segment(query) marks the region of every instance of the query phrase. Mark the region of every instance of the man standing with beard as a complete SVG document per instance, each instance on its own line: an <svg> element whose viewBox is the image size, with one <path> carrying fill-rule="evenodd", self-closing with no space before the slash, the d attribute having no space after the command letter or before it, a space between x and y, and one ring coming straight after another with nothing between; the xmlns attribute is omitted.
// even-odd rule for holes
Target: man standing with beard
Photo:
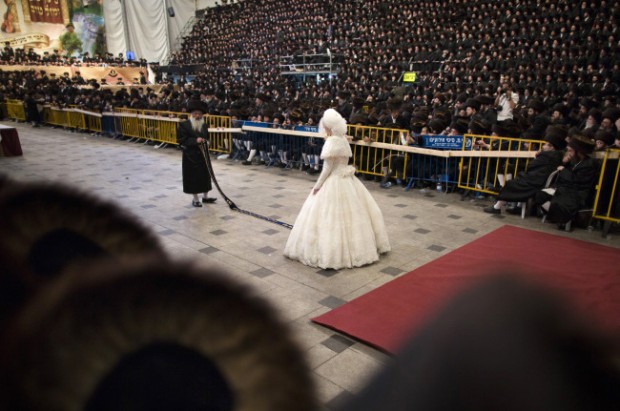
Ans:
<svg viewBox="0 0 620 411"><path fill-rule="evenodd" d="M184 193L193 194L192 206L197 207L202 207L202 203L212 203L216 201L216 198L208 197L207 194L212 188L211 177L199 145L205 143L208 145L208 128L203 117L206 112L206 107L204 103L198 99L194 98L189 101L188 106L188 110L191 116L188 120L180 122L177 131L177 141L183 148L182 168L183 182L183 189ZM202 200L199 199L198 193L203 193Z"/></svg>

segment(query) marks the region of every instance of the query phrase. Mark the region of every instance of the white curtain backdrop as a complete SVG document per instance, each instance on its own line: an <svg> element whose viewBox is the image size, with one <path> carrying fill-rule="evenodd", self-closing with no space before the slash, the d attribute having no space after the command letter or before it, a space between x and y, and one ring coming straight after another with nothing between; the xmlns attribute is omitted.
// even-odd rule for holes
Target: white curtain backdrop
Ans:
<svg viewBox="0 0 620 411"><path fill-rule="evenodd" d="M121 1L114 0L103 1L103 9L106 33L107 50L115 55L122 52L124 53L127 49L123 19L123 7Z"/></svg>
<svg viewBox="0 0 620 411"><path fill-rule="evenodd" d="M150 62L160 62L168 58L169 54L180 47L181 37L183 30L194 15L197 4L195 0L105 0L103 4L107 46L109 52L116 56L129 50L133 51L136 58L143 58ZM168 10L171 6L174 11L175 17L169 16Z"/></svg>
<svg viewBox="0 0 620 411"><path fill-rule="evenodd" d="M150 62L158 62L165 58L169 52L167 21L167 14L164 0L124 0L128 34L128 45L135 54L136 58L144 58Z"/></svg>
<svg viewBox="0 0 620 411"><path fill-rule="evenodd" d="M182 42L181 34L183 33L183 29L191 22L195 14L194 0L167 0L168 7L172 7L175 13L175 17L168 17L168 25L171 51L179 50Z"/></svg>

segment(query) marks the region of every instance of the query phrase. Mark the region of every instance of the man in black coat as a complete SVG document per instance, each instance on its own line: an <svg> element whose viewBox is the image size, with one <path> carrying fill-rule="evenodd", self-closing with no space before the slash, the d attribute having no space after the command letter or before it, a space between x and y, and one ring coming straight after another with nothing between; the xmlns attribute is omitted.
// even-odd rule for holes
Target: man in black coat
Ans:
<svg viewBox="0 0 620 411"><path fill-rule="evenodd" d="M498 195L498 200L495 205L484 208L484 212L492 214L501 214L501 207L508 202L523 202L534 196L539 190L543 189L550 174L558 168L562 163L563 155L563 151L567 144L566 141L567 129L557 126L552 126L547 129L541 151L537 154L535 159L531 160L528 165L527 171L518 175L516 179L508 180L505 185L500 191ZM505 210L510 213L516 213L520 212L519 208Z"/></svg>
<svg viewBox="0 0 620 411"><path fill-rule="evenodd" d="M582 209L588 206L595 185L599 170L599 162L591 156L595 146L594 141L587 137L576 134L568 142L568 149L563 160L563 165L558 167L559 172L552 189L541 190L535 196L535 201L546 213L549 221L559 224L566 224Z"/></svg>
<svg viewBox="0 0 620 411"><path fill-rule="evenodd" d="M183 148L182 168L183 182L183 189L184 193L193 194L192 206L197 207L202 207L202 203L211 203L215 202L216 198L208 197L207 193L212 189L211 178L205 159L199 145L205 144L205 149L208 145L209 132L204 117L206 110L205 104L198 99L191 99L188 104L188 110L191 114L189 119L179 123L177 130L177 141ZM202 202L199 199L198 194L203 192ZM204 152L208 155L208 151Z"/></svg>

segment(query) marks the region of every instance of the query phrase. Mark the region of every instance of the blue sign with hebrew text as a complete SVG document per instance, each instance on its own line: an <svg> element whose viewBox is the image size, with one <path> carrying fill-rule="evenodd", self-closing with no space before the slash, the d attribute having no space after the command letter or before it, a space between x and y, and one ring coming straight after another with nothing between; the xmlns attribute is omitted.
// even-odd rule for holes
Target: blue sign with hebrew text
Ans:
<svg viewBox="0 0 620 411"><path fill-rule="evenodd" d="M454 150L461 150L463 146L463 135L455 135L451 136L445 135L421 135L422 143L422 147L427 148L435 149ZM467 139L466 143L467 145L466 149L471 147L471 139Z"/></svg>

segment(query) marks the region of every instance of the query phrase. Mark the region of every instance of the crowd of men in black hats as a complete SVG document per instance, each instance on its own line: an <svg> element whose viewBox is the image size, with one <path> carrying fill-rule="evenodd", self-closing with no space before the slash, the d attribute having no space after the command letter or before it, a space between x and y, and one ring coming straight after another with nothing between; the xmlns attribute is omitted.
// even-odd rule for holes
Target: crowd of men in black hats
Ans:
<svg viewBox="0 0 620 411"><path fill-rule="evenodd" d="M33 71L0 73L0 91L5 98L23 98L33 93L50 103L84 105L88 109L101 110L117 106L144 109L183 111L192 94L201 94L211 114L228 115L243 119L307 122L319 118L323 110L334 106L350 123L405 128L417 133L441 134L490 134L498 123L513 136L542 139L548 124L563 124L594 135L600 129L616 134L615 122L620 116L618 95L620 82L620 33L617 24L620 6L604 1L584 2L512 0L472 2L455 0L404 2L394 0L340 1L332 0L294 1L287 8L275 0L247 0L209 9L184 40L181 50L172 57L170 65L204 64L204 70L175 84L169 79L160 92L131 90L110 91L91 81L92 88L79 87L73 79L54 79ZM303 81L294 76L283 76L279 65L283 57L328 53L339 57L338 74L331 79ZM410 69L418 73L414 83L402 83L402 74ZM609 144L613 138L606 134L600 138Z"/></svg>
<svg viewBox="0 0 620 411"><path fill-rule="evenodd" d="M59 66L146 66L147 62L145 59L127 60L122 52L115 56L111 53L97 54L91 56L88 51L82 53L79 57L62 54L61 50L55 48L52 52L46 51L42 53L37 53L33 47L12 47L10 42L6 41L0 53L0 65L34 65Z"/></svg>
<svg viewBox="0 0 620 411"><path fill-rule="evenodd" d="M306 2L298 1L284 10L276 0L250 0L208 10L203 19L197 23L172 61L178 64L205 63L205 70L193 82L198 89L209 88L219 104L212 104L214 114L254 115L253 96L260 93L269 97L271 111L284 115L299 107L305 117L317 117L326 107L336 107L348 120L383 127L393 104L401 104L399 125L418 132L441 133L490 133L497 120L498 98L508 87L515 98L515 107L507 118L512 134L541 139L547 124L560 124L596 131L605 116L613 124L620 115L617 98L620 82L619 33L617 23L620 7L605 1L585 2L576 5L565 1L487 1L479 2L448 0L411 2L370 0L349 2L321 0ZM328 50L333 55L342 56L337 77L329 81L298 82L291 76L282 76L279 64L284 56L323 53ZM412 69L418 73L415 83L406 85L400 81L403 72ZM365 108L354 119L354 106Z"/></svg>

